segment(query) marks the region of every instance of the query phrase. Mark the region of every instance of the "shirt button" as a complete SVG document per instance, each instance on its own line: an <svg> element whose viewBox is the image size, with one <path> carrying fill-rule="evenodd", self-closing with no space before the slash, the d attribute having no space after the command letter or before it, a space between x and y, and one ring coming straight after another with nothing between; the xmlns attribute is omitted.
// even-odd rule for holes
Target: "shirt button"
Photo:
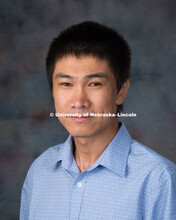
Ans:
<svg viewBox="0 0 176 220"><path fill-rule="evenodd" d="M82 186L82 183L81 182L77 182L77 186L80 187Z"/></svg>

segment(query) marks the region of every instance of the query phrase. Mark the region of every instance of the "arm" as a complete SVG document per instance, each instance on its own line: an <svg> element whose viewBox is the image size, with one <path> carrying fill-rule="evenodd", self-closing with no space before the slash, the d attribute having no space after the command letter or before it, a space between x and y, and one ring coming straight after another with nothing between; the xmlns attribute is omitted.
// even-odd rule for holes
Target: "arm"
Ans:
<svg viewBox="0 0 176 220"><path fill-rule="evenodd" d="M25 186L25 182L22 189L21 197L21 201L20 212L20 220L28 220L28 212L29 214L28 205L27 198L27 194Z"/></svg>
<svg viewBox="0 0 176 220"><path fill-rule="evenodd" d="M31 166L25 179L22 189L21 193L21 197L20 214L20 220L29 220L30 206L32 195L33 178L33 169L32 169L33 167Z"/></svg>
<svg viewBox="0 0 176 220"><path fill-rule="evenodd" d="M169 172L165 171L160 177L160 181L158 185L156 186L155 184L155 188L146 195L146 199L144 205L144 210L145 208L144 215L144 219L147 220L176 220L176 174L175 172L171 174Z"/></svg>

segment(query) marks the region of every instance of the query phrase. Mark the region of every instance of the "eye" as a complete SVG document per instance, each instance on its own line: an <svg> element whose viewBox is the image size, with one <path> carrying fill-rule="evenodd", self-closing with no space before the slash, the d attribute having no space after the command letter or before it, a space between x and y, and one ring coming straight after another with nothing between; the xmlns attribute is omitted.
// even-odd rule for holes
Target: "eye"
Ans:
<svg viewBox="0 0 176 220"><path fill-rule="evenodd" d="M99 82L93 82L88 85L92 87L96 86L100 86L103 85Z"/></svg>
<svg viewBox="0 0 176 220"><path fill-rule="evenodd" d="M71 83L66 82L62 82L62 83L59 84L66 87L72 86L71 85Z"/></svg>

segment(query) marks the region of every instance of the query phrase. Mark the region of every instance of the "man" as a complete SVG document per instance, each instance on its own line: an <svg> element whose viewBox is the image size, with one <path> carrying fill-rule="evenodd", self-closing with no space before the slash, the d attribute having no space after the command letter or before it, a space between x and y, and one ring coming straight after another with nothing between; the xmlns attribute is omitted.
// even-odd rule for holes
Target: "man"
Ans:
<svg viewBox="0 0 176 220"><path fill-rule="evenodd" d="M94 22L84 22L66 29L51 43L46 61L48 81L54 98L56 112L60 121L70 134L66 142L50 148L34 161L29 170L22 189L20 220L75 220L79 219L87 220L176 220L176 165L131 138L124 124L118 121L116 117L104 117L109 114L115 114L122 110L122 104L127 94L130 84L130 50L128 44L116 31ZM94 117L91 115L99 113L103 117Z"/></svg>

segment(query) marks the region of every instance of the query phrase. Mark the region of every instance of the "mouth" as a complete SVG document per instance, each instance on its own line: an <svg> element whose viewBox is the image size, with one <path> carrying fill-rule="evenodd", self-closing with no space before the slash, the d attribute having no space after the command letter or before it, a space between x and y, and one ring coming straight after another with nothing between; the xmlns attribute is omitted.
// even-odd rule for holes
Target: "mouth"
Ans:
<svg viewBox="0 0 176 220"><path fill-rule="evenodd" d="M70 117L71 119L77 122L85 122L90 120L91 119L93 118L89 116L87 117Z"/></svg>

